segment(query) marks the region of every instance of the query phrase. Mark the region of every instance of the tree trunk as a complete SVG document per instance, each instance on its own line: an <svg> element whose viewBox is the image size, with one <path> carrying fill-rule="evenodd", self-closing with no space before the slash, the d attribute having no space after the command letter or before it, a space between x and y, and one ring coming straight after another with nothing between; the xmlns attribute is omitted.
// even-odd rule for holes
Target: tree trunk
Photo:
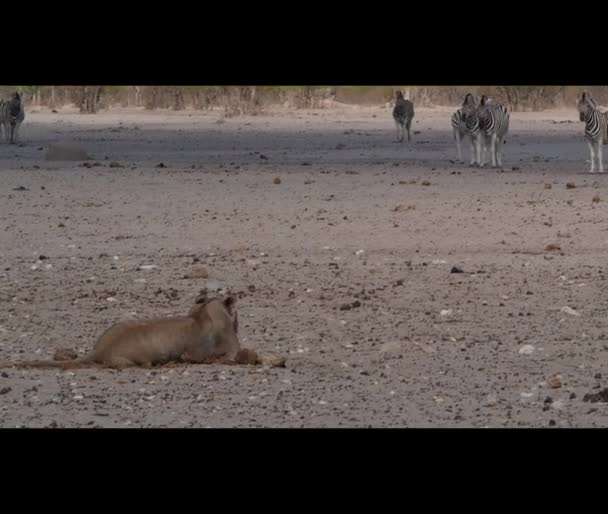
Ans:
<svg viewBox="0 0 608 514"><path fill-rule="evenodd" d="M97 112L102 90L102 86L82 86L80 92L80 112L84 114L92 114Z"/></svg>

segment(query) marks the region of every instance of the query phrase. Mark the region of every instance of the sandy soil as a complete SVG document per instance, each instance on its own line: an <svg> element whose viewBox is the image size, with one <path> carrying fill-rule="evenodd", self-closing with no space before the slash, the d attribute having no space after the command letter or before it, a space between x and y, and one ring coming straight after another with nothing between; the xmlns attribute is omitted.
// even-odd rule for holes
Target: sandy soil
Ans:
<svg viewBox="0 0 608 514"><path fill-rule="evenodd" d="M22 128L23 147L0 144L0 361L51 358L56 349L68 347L84 354L104 329L119 319L185 314L207 280L182 278L196 266L207 267L211 287L223 285L239 295L240 336L244 346L287 355L287 368L184 366L154 369L53 371L5 369L0 371L0 427L482 427L607 426L608 406L585 397L608 387L608 285L606 278L608 176L586 174L589 155L575 111L513 114L503 171L473 169L457 163L450 125L451 109L417 110L412 144L397 145L389 109L343 108L316 112L278 112L263 116L223 119L219 113L113 112L88 117L71 112L30 112ZM93 156L89 164L45 162L45 149L54 142L79 144ZM450 273L455 265L465 273Z"/></svg>

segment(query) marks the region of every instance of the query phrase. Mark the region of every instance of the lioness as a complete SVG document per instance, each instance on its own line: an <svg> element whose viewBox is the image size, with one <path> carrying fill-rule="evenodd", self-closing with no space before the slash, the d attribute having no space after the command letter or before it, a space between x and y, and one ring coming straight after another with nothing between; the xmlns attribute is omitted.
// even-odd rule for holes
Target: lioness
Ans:
<svg viewBox="0 0 608 514"><path fill-rule="evenodd" d="M96 343L92 352L85 356L74 360L50 361L28 361L13 363L2 363L0 367L41 368L55 368L106 367L120 369L132 366L140 366L144 367L171 362L182 362L201 363L210 362L258 363L257 353L246 350L242 352L237 334L238 323L234 296L223 298L204 299L192 308L187 316L139 321L131 320L118 322L103 333ZM256 355L252 362L251 354Z"/></svg>

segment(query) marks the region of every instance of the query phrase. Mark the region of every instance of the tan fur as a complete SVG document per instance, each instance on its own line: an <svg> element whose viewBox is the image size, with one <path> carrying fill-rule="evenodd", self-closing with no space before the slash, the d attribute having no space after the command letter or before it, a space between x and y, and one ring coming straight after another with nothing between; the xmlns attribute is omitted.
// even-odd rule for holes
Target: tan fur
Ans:
<svg viewBox="0 0 608 514"><path fill-rule="evenodd" d="M123 368L133 366L141 366L145 367L172 362L234 362L240 349L240 345L237 333L237 315L233 309L235 301L232 296L223 300L212 299L196 305L192 308L187 316L139 321L123 321L114 325L104 332L96 343L92 352L80 359L64 361L29 361L14 363L2 363L0 367L41 368L59 368L66 369L86 367L100 367Z"/></svg>

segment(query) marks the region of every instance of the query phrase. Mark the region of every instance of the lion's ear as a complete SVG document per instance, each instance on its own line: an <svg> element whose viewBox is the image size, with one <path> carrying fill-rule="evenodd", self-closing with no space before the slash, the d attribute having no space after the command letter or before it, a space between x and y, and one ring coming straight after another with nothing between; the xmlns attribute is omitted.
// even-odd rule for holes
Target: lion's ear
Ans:
<svg viewBox="0 0 608 514"><path fill-rule="evenodd" d="M207 291L203 289L204 290L201 290L198 297L196 298L195 303L198 304L206 303L208 299Z"/></svg>
<svg viewBox="0 0 608 514"><path fill-rule="evenodd" d="M226 308L231 315L233 315L234 314L233 309L236 303L236 297L230 295L223 300L223 303Z"/></svg>

